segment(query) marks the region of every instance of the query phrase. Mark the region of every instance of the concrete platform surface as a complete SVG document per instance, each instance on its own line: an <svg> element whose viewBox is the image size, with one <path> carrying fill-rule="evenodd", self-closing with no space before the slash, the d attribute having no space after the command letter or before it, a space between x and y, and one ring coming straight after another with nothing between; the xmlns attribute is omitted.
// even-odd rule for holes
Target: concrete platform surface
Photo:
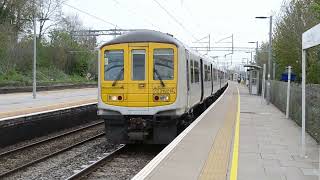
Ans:
<svg viewBox="0 0 320 180"><path fill-rule="evenodd" d="M17 116L25 114L36 113L36 112L45 111L73 106L84 104L93 103L97 102L97 98L98 92L97 88L86 88L82 89L70 89L50 91L42 91L37 93L37 98L35 99L32 98L32 93L28 92L29 93L20 93L4 94L0 94L0 120L8 117Z"/></svg>
<svg viewBox="0 0 320 180"><path fill-rule="evenodd" d="M271 104L266 106L266 102L261 100L261 96L257 96L249 95L247 88L244 86L239 86L241 98L240 112L240 140L239 153L238 176L238 180L318 180L318 178L315 174L319 168L319 147L315 141L308 134L306 135L307 147L307 158L301 158L301 128L294 121L286 119L284 114L274 106Z"/></svg>
<svg viewBox="0 0 320 180"><path fill-rule="evenodd" d="M133 178L134 180L147 179L153 180L174 179L181 180L208 179L217 179L226 180L229 169L231 156L231 149L234 131L234 126L238 110L238 92L235 84L230 84L224 95L212 105L198 118L156 157L142 170Z"/></svg>
<svg viewBox="0 0 320 180"><path fill-rule="evenodd" d="M301 157L301 128L294 121L285 118L284 114L271 104L267 105L265 101L259 96L249 95L247 87L230 82L229 87L222 98L213 106L208 108L203 114L162 151L143 169L132 179L143 179L159 180L166 179L175 179L192 180L196 179L231 180L318 180L319 160L319 147L313 138L306 134L306 157ZM238 102L240 96L240 107Z"/></svg>

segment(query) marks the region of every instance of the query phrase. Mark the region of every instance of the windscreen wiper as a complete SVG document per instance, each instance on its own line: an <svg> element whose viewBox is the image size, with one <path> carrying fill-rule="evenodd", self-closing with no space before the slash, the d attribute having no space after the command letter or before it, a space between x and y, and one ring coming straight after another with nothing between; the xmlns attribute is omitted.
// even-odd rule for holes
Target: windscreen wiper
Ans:
<svg viewBox="0 0 320 180"><path fill-rule="evenodd" d="M117 75L115 80L113 81L112 86L115 86L118 81L119 81L124 70L124 66Z"/></svg>
<svg viewBox="0 0 320 180"><path fill-rule="evenodd" d="M155 68L154 71L161 83L162 87L165 87L165 85L162 79L160 74L159 73Z"/></svg>

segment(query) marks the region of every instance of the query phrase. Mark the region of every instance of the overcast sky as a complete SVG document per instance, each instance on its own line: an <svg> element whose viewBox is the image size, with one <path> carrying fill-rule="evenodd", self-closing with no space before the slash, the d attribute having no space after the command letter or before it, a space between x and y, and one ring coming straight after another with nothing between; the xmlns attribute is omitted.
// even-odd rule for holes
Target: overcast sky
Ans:
<svg viewBox="0 0 320 180"><path fill-rule="evenodd" d="M265 16L276 15L279 13L283 0L189 0L97 0L69 0L65 3L80 9L114 24L121 28L137 29L152 29L172 34L177 38L189 46L196 46L191 43L211 33L211 41L214 42L234 34L235 47L245 47L243 46L255 47L255 44L248 44L249 41L258 41L260 42L268 40L269 19L261 20L253 18L256 16ZM72 15L77 14L83 22L83 25L92 29L107 29L115 27L64 5L63 8L65 15L71 14ZM233 56L233 65L242 62L242 58L250 58L250 54L242 53L235 53ZM209 56L220 56L221 61L224 60L223 55L229 52L218 53L212 51ZM168 15L155 1L158 1L178 22ZM231 57L226 58L230 64ZM213 46L221 46L221 44L213 44ZM99 38L100 42L106 38ZM228 43L222 46L230 46Z"/></svg>

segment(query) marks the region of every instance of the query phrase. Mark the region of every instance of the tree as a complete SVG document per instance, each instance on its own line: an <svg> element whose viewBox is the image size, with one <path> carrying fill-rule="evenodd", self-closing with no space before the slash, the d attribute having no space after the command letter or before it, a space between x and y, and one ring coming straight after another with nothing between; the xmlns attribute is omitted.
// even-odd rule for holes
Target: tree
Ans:
<svg viewBox="0 0 320 180"><path fill-rule="evenodd" d="M62 69L69 74L76 74L84 76L89 72L93 73L92 69L94 69L90 67L95 66L96 56L93 51L96 45L96 38L94 37L78 36L74 37L71 32L77 30L84 30L85 28L82 24L78 17L79 16L67 16L61 20L61 24L55 29L50 32L50 44L52 48L59 52L59 53L52 54L52 64ZM97 69L93 72L96 73Z"/></svg>
<svg viewBox="0 0 320 180"><path fill-rule="evenodd" d="M33 37L31 20L35 17L46 20L38 22L39 28L39 34L37 48L37 70L38 79L47 81L66 79L73 77L78 80L81 75L84 80L88 72L97 75L97 54L93 51L96 46L96 38L84 36L73 36L71 31L88 29L83 26L80 19L76 16L72 15L61 18L61 4L64 0L2 0L0 3L0 84L3 80L24 82L22 84L30 84L32 77ZM49 32L49 36L44 38L45 32Z"/></svg>
<svg viewBox="0 0 320 180"><path fill-rule="evenodd" d="M40 20L41 19L39 23L39 33L38 37L41 42L41 40L43 35L47 30L56 25L57 25L60 20L60 18L62 15L61 6L63 1L61 0L37 0L36 7L36 18L37 16ZM50 24L46 23L49 21L53 22Z"/></svg>
<svg viewBox="0 0 320 180"><path fill-rule="evenodd" d="M19 34L25 33L25 29L32 23L26 19L31 18L32 13L32 9L30 1L24 0L4 0L0 2L0 67L0 75L3 75L13 71L17 68L18 62L19 60L17 59L18 53L17 53Z"/></svg>
<svg viewBox="0 0 320 180"><path fill-rule="evenodd" d="M25 20L28 19L32 16L31 11L32 13L32 5L30 1L24 0L14 0L16 1L8 0L3 0L3 1L0 6L0 24L10 24L15 27L15 32L19 32L22 31L26 24L31 23L27 21Z"/></svg>
<svg viewBox="0 0 320 180"><path fill-rule="evenodd" d="M314 12L319 20L320 18L320 0L314 0L312 3L311 7Z"/></svg>
<svg viewBox="0 0 320 180"><path fill-rule="evenodd" d="M301 49L302 35L304 32L318 23L318 19L315 15L313 0L300 0L296 1L292 1L286 4L282 9L281 15L278 18L275 25L275 30L273 36L273 45L274 59L277 64L277 72L278 76L285 70L288 65L292 66L294 71L297 75L299 81L301 78L301 61L302 53Z"/></svg>

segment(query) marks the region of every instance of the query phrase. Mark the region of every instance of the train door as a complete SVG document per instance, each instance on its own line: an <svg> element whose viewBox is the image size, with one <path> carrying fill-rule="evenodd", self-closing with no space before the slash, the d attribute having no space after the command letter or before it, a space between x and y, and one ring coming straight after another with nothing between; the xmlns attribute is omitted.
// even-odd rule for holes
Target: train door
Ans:
<svg viewBox="0 0 320 180"><path fill-rule="evenodd" d="M200 79L201 83L200 81L201 85L201 95L200 102L204 101L203 100L204 94L204 80L203 73L204 75L203 65L203 61L204 60L200 59Z"/></svg>
<svg viewBox="0 0 320 180"><path fill-rule="evenodd" d="M186 74L187 78L186 76L187 84L187 106L189 109L190 105L189 102L190 104L190 73L189 69L190 65L189 67L190 56L189 51L186 50L186 68L187 76Z"/></svg>
<svg viewBox="0 0 320 180"><path fill-rule="evenodd" d="M128 106L131 107L148 107L149 105L149 95L148 97L149 91L149 80L148 73L149 75L148 68L148 47L146 43L146 45L132 46L131 47L129 43L129 71L127 79L128 79L128 89L127 98Z"/></svg>
<svg viewBox="0 0 320 180"><path fill-rule="evenodd" d="M210 72L211 86L211 96L213 93L214 86L213 81L214 81L213 74L213 66L211 63L210 68Z"/></svg>

